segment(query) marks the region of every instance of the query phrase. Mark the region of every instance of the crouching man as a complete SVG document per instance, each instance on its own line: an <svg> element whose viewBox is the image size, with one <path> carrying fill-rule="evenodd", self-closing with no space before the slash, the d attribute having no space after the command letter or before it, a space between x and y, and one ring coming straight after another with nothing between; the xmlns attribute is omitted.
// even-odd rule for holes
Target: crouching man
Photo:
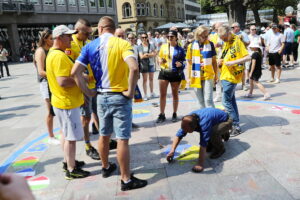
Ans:
<svg viewBox="0 0 300 200"><path fill-rule="evenodd" d="M194 111L187 115L182 118L181 129L177 132L176 136L173 141L172 147L166 158L168 162L172 162L176 148L182 139L187 133L191 133L195 131L200 132L200 148L198 161L196 165L192 169L193 172L198 173L202 172L204 168L204 161L206 152L212 152L210 156L211 159L215 159L220 157L225 151L224 145L222 139L226 141L229 139L230 131L232 128L232 120L227 113L221 110L213 108L205 108Z"/></svg>

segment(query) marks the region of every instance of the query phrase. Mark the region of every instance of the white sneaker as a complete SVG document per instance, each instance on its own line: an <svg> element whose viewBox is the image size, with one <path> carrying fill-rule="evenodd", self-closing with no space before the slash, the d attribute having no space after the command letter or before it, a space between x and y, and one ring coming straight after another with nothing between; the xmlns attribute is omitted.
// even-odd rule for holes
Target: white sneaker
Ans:
<svg viewBox="0 0 300 200"><path fill-rule="evenodd" d="M265 82L272 83L276 81L273 79L271 79Z"/></svg>
<svg viewBox="0 0 300 200"><path fill-rule="evenodd" d="M263 98L263 100L270 100L271 99L271 95L268 93L266 93Z"/></svg>
<svg viewBox="0 0 300 200"><path fill-rule="evenodd" d="M50 137L48 140L48 144L53 145L59 145L60 143L60 142L57 138L53 137Z"/></svg>
<svg viewBox="0 0 300 200"><path fill-rule="evenodd" d="M250 93L247 94L243 97L248 98L252 98L253 96L253 94L248 94Z"/></svg>
<svg viewBox="0 0 300 200"><path fill-rule="evenodd" d="M245 85L243 85L242 88L244 91L248 91L248 87Z"/></svg>
<svg viewBox="0 0 300 200"><path fill-rule="evenodd" d="M279 83L281 82L279 81L281 80L277 79L272 83L276 83L274 84Z"/></svg>
<svg viewBox="0 0 300 200"><path fill-rule="evenodd" d="M151 98L158 98L160 96L154 93L152 93L151 96Z"/></svg>
<svg viewBox="0 0 300 200"><path fill-rule="evenodd" d="M221 97L217 96L216 96L213 101L216 102L221 102Z"/></svg>
<svg viewBox="0 0 300 200"><path fill-rule="evenodd" d="M150 98L146 95L145 94L143 100L146 101L150 100L148 99Z"/></svg>

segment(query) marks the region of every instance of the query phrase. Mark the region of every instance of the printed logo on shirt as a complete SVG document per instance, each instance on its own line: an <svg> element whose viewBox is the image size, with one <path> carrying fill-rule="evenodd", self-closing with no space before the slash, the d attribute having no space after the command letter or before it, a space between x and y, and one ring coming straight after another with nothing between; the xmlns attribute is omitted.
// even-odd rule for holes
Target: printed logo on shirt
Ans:
<svg viewBox="0 0 300 200"><path fill-rule="evenodd" d="M65 50L65 52L67 55L71 55L72 51L70 50Z"/></svg>

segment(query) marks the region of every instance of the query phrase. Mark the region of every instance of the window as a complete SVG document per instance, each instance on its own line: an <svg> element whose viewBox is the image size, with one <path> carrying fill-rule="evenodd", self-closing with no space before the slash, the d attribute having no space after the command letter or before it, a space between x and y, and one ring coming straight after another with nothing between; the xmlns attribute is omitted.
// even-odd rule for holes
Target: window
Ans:
<svg viewBox="0 0 300 200"><path fill-rule="evenodd" d="M124 3L122 7L123 13L123 18L131 17L132 13L131 15L131 5L128 3Z"/></svg>
<svg viewBox="0 0 300 200"><path fill-rule="evenodd" d="M141 14L141 7L139 3L137 3L137 16L140 16Z"/></svg>
<svg viewBox="0 0 300 200"><path fill-rule="evenodd" d="M95 0L89 0L90 7L96 7L95 2Z"/></svg>
<svg viewBox="0 0 300 200"><path fill-rule="evenodd" d="M108 8L113 8L113 0L108 0L107 3L108 7L107 5Z"/></svg>
<svg viewBox="0 0 300 200"><path fill-rule="evenodd" d="M80 6L82 7L86 7L86 3L85 0L80 0Z"/></svg>
<svg viewBox="0 0 300 200"><path fill-rule="evenodd" d="M57 5L61 6L65 5L65 0L57 0Z"/></svg>
<svg viewBox="0 0 300 200"><path fill-rule="evenodd" d="M151 6L149 2L147 3L146 4L146 16L151 16Z"/></svg>
<svg viewBox="0 0 300 200"><path fill-rule="evenodd" d="M69 5L72 6L76 6L76 4L75 0L69 0Z"/></svg>
<svg viewBox="0 0 300 200"><path fill-rule="evenodd" d="M29 2L35 4L39 4L38 0L29 0Z"/></svg>
<svg viewBox="0 0 300 200"><path fill-rule="evenodd" d="M156 18L157 16L157 4L155 3L153 7L153 14Z"/></svg>
<svg viewBox="0 0 300 200"><path fill-rule="evenodd" d="M182 19L185 19L184 8L182 8Z"/></svg>
<svg viewBox="0 0 300 200"><path fill-rule="evenodd" d="M52 0L44 0L44 4L47 5L52 5L53 4Z"/></svg>
<svg viewBox="0 0 300 200"><path fill-rule="evenodd" d="M98 2L99 4L99 8L104 8L105 7L104 0L99 0Z"/></svg>
<svg viewBox="0 0 300 200"><path fill-rule="evenodd" d="M139 4L141 5L141 16L145 16L145 4L141 3L143 4Z"/></svg>
<svg viewBox="0 0 300 200"><path fill-rule="evenodd" d="M180 8L177 8L177 13L178 17L177 15L178 19L181 19L181 15Z"/></svg>
<svg viewBox="0 0 300 200"><path fill-rule="evenodd" d="M160 7L160 16L163 17L164 15L164 6L162 4Z"/></svg>

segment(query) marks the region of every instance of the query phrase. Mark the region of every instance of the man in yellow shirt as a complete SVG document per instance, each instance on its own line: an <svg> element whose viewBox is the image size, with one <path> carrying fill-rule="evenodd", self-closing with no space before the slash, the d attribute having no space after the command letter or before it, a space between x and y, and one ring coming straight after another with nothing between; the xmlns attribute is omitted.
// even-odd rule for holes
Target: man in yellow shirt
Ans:
<svg viewBox="0 0 300 200"><path fill-rule="evenodd" d="M66 25L59 25L53 31L52 36L54 39L54 43L48 54L46 59L47 73L47 77L51 93L52 93L51 103L58 118L61 130L62 130L62 143L64 154L64 160L67 162L63 164L66 171L65 179L69 180L75 178L83 178L89 176L90 173L81 169L83 162L75 161L76 147L76 141L81 140L83 136L83 130L80 118L80 106L84 103L83 99L83 95L81 91L77 86L73 78L71 76L71 70L73 66L73 62L64 52L66 48L70 48L70 44L72 40L72 34L76 33L76 30L72 31Z"/></svg>
<svg viewBox="0 0 300 200"><path fill-rule="evenodd" d="M105 178L109 177L117 168L116 164L108 162L110 136L114 132L118 140L117 151L117 159L120 166L121 178L121 190L130 190L147 186L147 181L139 179L130 174L129 138L131 137L132 111L132 100L137 82L139 73L138 66L133 50L130 43L113 35L116 29L114 21L111 17L105 16L99 20L98 27L99 37L88 44L82 49L81 54L77 59L71 74L75 79L77 84L85 94L92 95L96 92L91 90L86 86L82 72L85 71L87 65L90 64L96 80L97 96L97 102L98 114L100 121L100 127L99 150L102 162L102 176Z"/></svg>
<svg viewBox="0 0 300 200"><path fill-rule="evenodd" d="M96 149L92 146L90 142L89 125L93 113L93 118L97 128L99 127L98 124L97 110L96 101L95 97L91 97L84 95L85 104L80 107L81 113L81 119L84 132L85 148L87 155L96 160L100 160L99 154ZM79 18L75 25L75 29L77 33L72 35L73 42L71 42L71 48L67 48L64 52L74 61L77 59L81 52L81 49L89 42L88 37L92 33L91 24L85 19ZM88 64L87 69L84 73L88 84L89 89L95 89L95 82L96 82L94 78L93 73L89 65Z"/></svg>
<svg viewBox="0 0 300 200"><path fill-rule="evenodd" d="M233 34L229 26L221 26L218 30L218 34L220 38L224 41L221 57L219 61L222 65L221 73L220 78L222 84L223 90L223 104L226 110L229 114L233 121L233 129L230 136L235 136L241 134L241 129L239 125L239 115L238 108L236 103L235 94L236 85L242 81L243 71L244 71L244 67L243 63L250 60L250 57L246 48L244 44L239 37Z"/></svg>

